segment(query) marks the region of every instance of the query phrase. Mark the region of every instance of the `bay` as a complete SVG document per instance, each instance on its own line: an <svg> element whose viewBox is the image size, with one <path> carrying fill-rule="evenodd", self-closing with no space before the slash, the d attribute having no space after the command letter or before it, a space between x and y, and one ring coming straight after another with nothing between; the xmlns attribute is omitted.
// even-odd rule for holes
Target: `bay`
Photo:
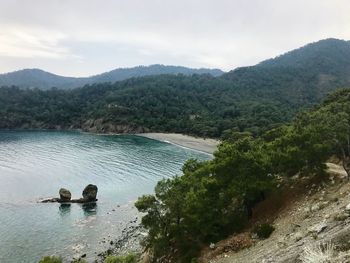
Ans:
<svg viewBox="0 0 350 263"><path fill-rule="evenodd" d="M133 203L139 196L153 192L154 187L159 180L181 174L181 168L186 159L193 158L201 160L211 159L210 155L158 141L131 135L97 135L74 132L38 131L1 131L0 136L0 262L37 262L42 256L55 254L61 256L66 260L86 253L88 259L92 260L97 254L108 247L109 240L116 239L135 217L136 213ZM67 206L56 204L42 204L37 202L43 198L58 196L58 190L63 186L71 191L73 198L79 198L85 186L90 183L98 185L98 201L96 206L84 206L78 203Z"/></svg>

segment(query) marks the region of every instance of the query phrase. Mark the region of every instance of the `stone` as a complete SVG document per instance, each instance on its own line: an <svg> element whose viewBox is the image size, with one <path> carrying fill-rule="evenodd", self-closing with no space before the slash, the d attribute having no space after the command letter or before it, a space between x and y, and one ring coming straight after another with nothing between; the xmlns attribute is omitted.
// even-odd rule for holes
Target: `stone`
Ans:
<svg viewBox="0 0 350 263"><path fill-rule="evenodd" d="M350 213L350 203L345 207L345 211L348 213Z"/></svg>
<svg viewBox="0 0 350 263"><path fill-rule="evenodd" d="M303 237L304 236L302 232L297 232L294 234L294 238L295 242L296 242L300 241Z"/></svg>
<svg viewBox="0 0 350 263"><path fill-rule="evenodd" d="M59 190L60 200L63 201L70 201L71 199L71 192L68 190L64 188L62 188Z"/></svg>
<svg viewBox="0 0 350 263"><path fill-rule="evenodd" d="M313 212L318 211L320 209L320 205L318 204L314 204L313 206L312 204L311 211Z"/></svg>
<svg viewBox="0 0 350 263"><path fill-rule="evenodd" d="M320 233L328 227L328 225L324 222L320 222L322 223L317 224L312 227L311 227L307 230L311 233L319 234Z"/></svg>
<svg viewBox="0 0 350 263"><path fill-rule="evenodd" d="M92 184L90 184L86 186L82 193L83 197L84 200L88 202L96 201L97 199L96 200L98 190L97 186Z"/></svg>

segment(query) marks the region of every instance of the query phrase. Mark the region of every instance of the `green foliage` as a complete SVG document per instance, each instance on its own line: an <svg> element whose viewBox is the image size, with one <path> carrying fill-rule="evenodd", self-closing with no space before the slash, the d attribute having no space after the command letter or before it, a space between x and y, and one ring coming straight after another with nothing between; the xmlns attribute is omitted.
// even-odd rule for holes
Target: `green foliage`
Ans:
<svg viewBox="0 0 350 263"><path fill-rule="evenodd" d="M264 239L269 238L272 233L275 229L272 225L267 223L262 223L264 224L260 224L254 227L253 232L253 233L257 234L258 237L262 239Z"/></svg>
<svg viewBox="0 0 350 263"><path fill-rule="evenodd" d="M137 263L138 257L136 254L127 254L129 255L121 256L113 256L111 255L107 257L104 261L104 263Z"/></svg>
<svg viewBox="0 0 350 263"><path fill-rule="evenodd" d="M55 89L44 91L33 89L24 90L14 87L0 88L0 128L27 128L68 129L72 128L102 132L122 132L126 130L116 128L124 124L129 132L149 131L185 133L204 137L231 138L234 132L248 132L256 136L291 120L295 113L304 108L308 108L319 102L328 92L350 84L348 73L350 69L350 46L348 42L330 39L313 44L252 67L239 68L219 77L213 77L209 75L163 75L134 78L114 83L95 84L72 90L63 91ZM105 82L113 80L106 77Z"/></svg>
<svg viewBox="0 0 350 263"><path fill-rule="evenodd" d="M63 262L61 258L60 257L52 256L46 256L42 258L39 262L40 263L61 263Z"/></svg>
<svg viewBox="0 0 350 263"><path fill-rule="evenodd" d="M262 140L255 140L251 137L245 137L232 144L222 143L213 161L199 162L190 159L183 167L184 176L161 181L156 185L154 197L151 195L140 197L135 204L139 211L146 213L141 222L150 231L146 243L153 251L156 258L171 254L174 248L182 262L189 262L193 257L197 256L198 250L203 244L216 241L234 232L240 231L245 225L250 215L249 211L254 204L260 200L262 193L269 191L273 185L273 178L268 175L269 164L264 152Z"/></svg>
<svg viewBox="0 0 350 263"><path fill-rule="evenodd" d="M299 173L309 176L319 176L324 174L325 163L331 155L338 154L347 160L350 137L350 89L340 91L334 94L319 107L309 112L304 112L298 115L291 124L278 127L271 130L256 138L252 137L250 133L242 133L235 131L226 134L226 139L214 154L214 159L209 161L201 162L194 160L188 160L183 167L183 175L161 181L157 185L155 189L155 195L148 195L139 198L135 205L145 215L142 219L143 226L149 230L149 235L144 242L157 258L172 257L172 261L189 262L196 257L199 250L202 246L211 242L215 242L233 233L240 231L248 224L254 205L263 200L268 193L274 189L276 176L289 176ZM256 227L254 231L262 238L267 238L274 230L273 226L265 223Z"/></svg>
<svg viewBox="0 0 350 263"><path fill-rule="evenodd" d="M285 122L292 117L294 109L286 105L282 105L277 98L252 97L250 93L245 91L240 91L234 87L232 81L221 78L215 78L208 76L173 76L165 75L127 80L113 84L98 84L68 91L64 91L55 89L46 91L36 90L22 90L14 87L6 88L0 88L0 128L44 128L51 129L60 128L67 129L71 128L92 129L98 132L117 132L113 125L126 125L131 129L141 129L162 132L173 132L184 133L206 137L220 137L226 131L234 128L240 131L248 130L255 134L260 133L276 124Z"/></svg>
<svg viewBox="0 0 350 263"><path fill-rule="evenodd" d="M83 259L76 259L71 262L73 263L87 263L87 261Z"/></svg>

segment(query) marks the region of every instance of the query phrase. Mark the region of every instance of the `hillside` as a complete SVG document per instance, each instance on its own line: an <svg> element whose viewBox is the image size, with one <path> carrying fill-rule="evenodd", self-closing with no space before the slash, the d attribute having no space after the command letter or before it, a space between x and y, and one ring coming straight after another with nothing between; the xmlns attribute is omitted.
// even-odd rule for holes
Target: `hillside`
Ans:
<svg viewBox="0 0 350 263"><path fill-rule="evenodd" d="M247 131L256 135L289 121L301 109L309 108L322 100L326 94L339 88L350 86L350 51L349 43L341 40L327 39L306 46L255 66L236 69L219 77L207 75L162 75L133 78L111 84L94 84L81 88L65 91L61 90L45 91L4 88L0 89L0 128L37 128L82 129L86 131L105 133L175 132L210 137L224 137L235 131ZM325 59L328 63L319 63Z"/></svg>
<svg viewBox="0 0 350 263"><path fill-rule="evenodd" d="M347 173L340 167L340 172L330 170L328 176L323 181L313 185L306 185L304 189L300 184L299 189L291 188L288 190L296 195L273 217L271 215L268 221L272 222L276 229L268 239L262 240L257 239L250 233L245 233L247 238L245 241L249 247L238 251L232 251L235 247L235 240L234 236L215 245L215 248L206 250L206 257L213 258L210 260L207 259L202 262L221 263L244 263L249 262L253 263L270 262L278 263L311 262L326 262L339 263L348 262L350 255L348 239L350 232L350 217L348 206L350 202L349 189L349 184L345 178ZM328 253L322 253L320 247L329 245ZM294 177L294 185L297 186L298 179ZM265 206L271 201L268 199Z"/></svg>
<svg viewBox="0 0 350 263"><path fill-rule="evenodd" d="M212 160L201 162L194 160L187 161L183 167L183 175L158 182L154 195L145 195L139 198L135 205L140 212L146 213L142 219L142 226L149 230L149 235L145 240L147 247L152 249L152 253L156 260L152 262L210 262L211 257L200 253L206 246L208 254L214 255L222 254L223 258L216 262L300 262L298 258L305 247L315 259L302 263L331 262L349 262L343 260L349 258L349 246L348 239L350 231L348 226L350 214L348 183L347 178L350 174L350 151L348 142L350 127L350 89L344 89L331 94L325 102L310 111L300 114L290 123L271 130L255 138L248 133L234 133L219 146ZM344 168L334 164L329 165L332 176L327 176L327 164L330 159ZM323 252L323 244L328 244L332 255ZM333 175L340 170L341 176ZM333 260L333 253L339 260ZM236 253L224 254L232 251Z"/></svg>
<svg viewBox="0 0 350 263"><path fill-rule="evenodd" d="M54 87L61 89L68 89L80 87L88 84L119 81L134 77L140 77L144 76L168 74L174 75L179 74L187 75L198 74L209 74L213 76L219 76L224 73L218 69L207 69L203 68L199 69L194 69L177 66L153 65L149 66L141 66L130 68L121 68L89 77L83 77L79 78L73 77L66 77L57 75L38 69L25 69L13 72L2 74L0 74L0 86L16 86L22 88L37 88L45 90Z"/></svg>
<svg viewBox="0 0 350 263"><path fill-rule="evenodd" d="M279 96L281 100L285 99L292 103L302 104L317 103L328 93L336 88L349 86L350 80L350 42L336 39L325 39L286 53L275 58L264 61L255 66L251 67L239 68L223 75L222 78L228 79L233 81L236 88L243 90L240 92L249 92L258 96L270 96L274 97Z"/></svg>

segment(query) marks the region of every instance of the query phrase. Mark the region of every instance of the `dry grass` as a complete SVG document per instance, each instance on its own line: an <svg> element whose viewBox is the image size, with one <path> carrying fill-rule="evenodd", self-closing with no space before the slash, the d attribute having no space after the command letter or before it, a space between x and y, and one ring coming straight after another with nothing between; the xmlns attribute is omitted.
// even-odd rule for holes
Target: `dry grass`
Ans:
<svg viewBox="0 0 350 263"><path fill-rule="evenodd" d="M336 252L334 246L331 242L328 242L324 244L320 243L315 244L304 247L303 253L301 254L301 258L300 258L303 263L333 263L336 256Z"/></svg>

